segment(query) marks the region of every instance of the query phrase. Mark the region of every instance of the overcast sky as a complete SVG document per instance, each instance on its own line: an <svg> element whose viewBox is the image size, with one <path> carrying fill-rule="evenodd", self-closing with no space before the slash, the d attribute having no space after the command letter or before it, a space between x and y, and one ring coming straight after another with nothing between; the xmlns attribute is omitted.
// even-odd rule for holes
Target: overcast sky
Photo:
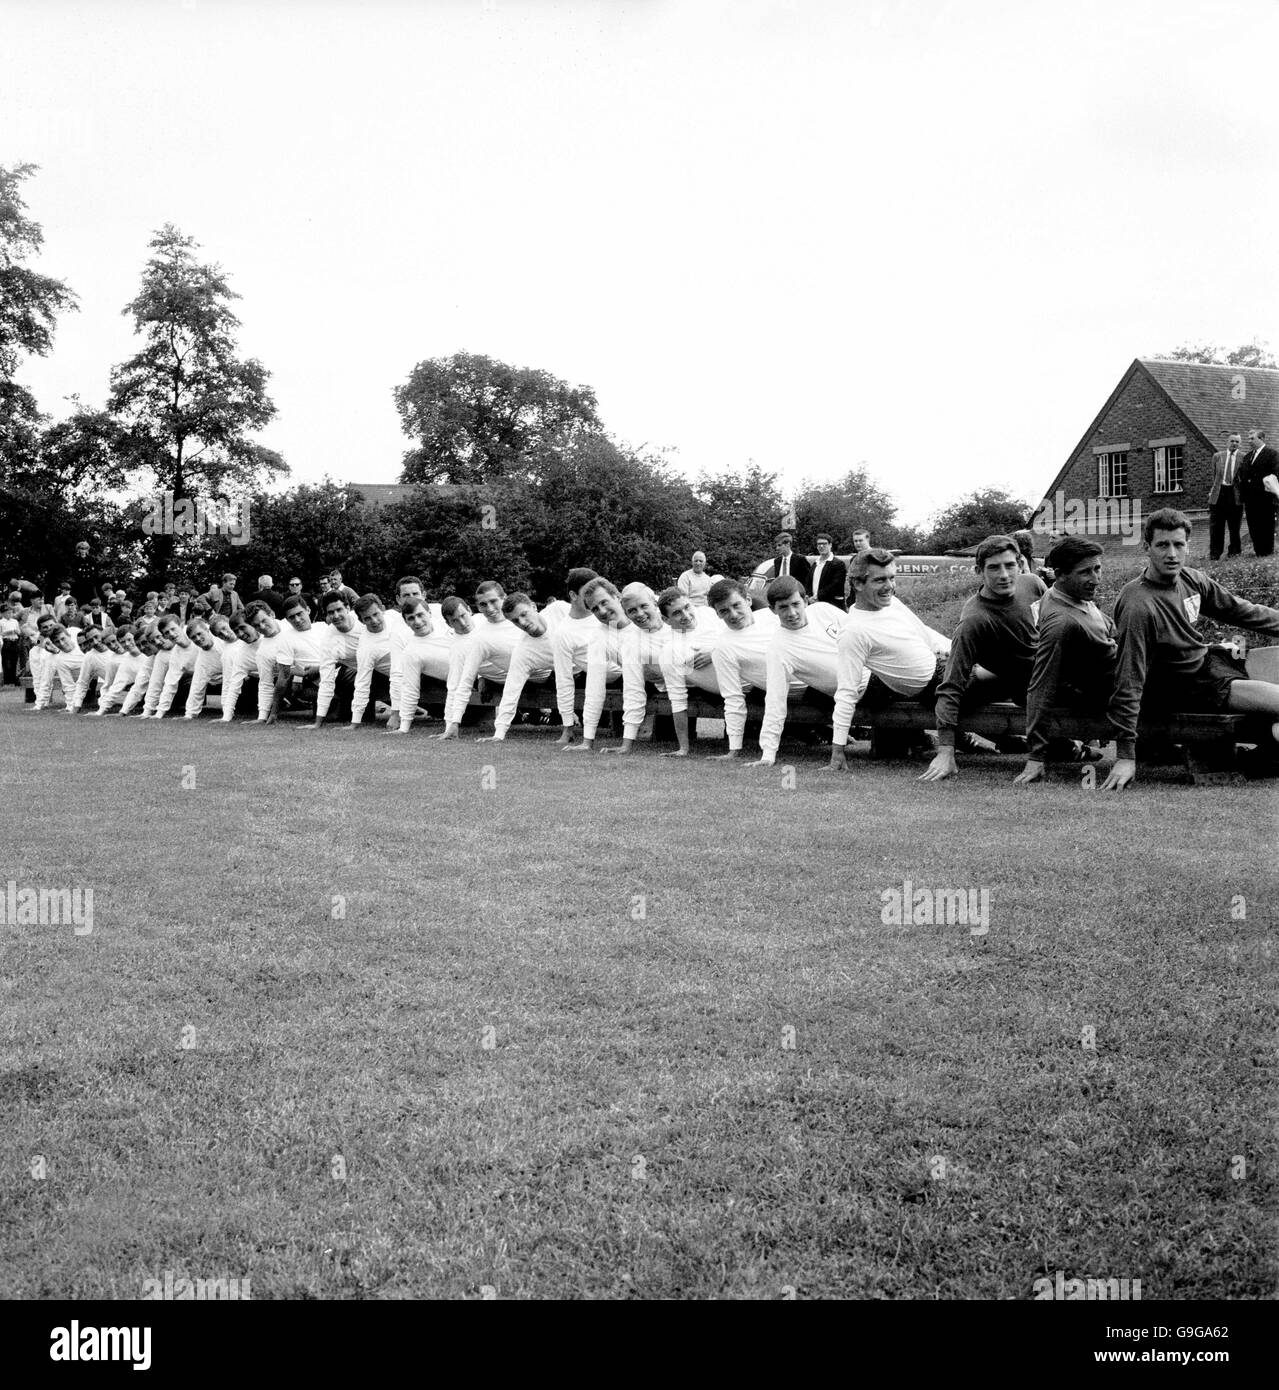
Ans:
<svg viewBox="0 0 1279 1390"><path fill-rule="evenodd" d="M1274 0L1006 0L360 0L86 0L0 1L0 162L40 164L24 195L47 237L39 268L70 283L81 309L61 321L53 354L19 373L49 413L64 414L69 393L100 403L111 366L136 350L122 307L135 293L152 232L168 220L196 239L240 294L241 349L266 363L279 414L261 440L285 454L295 481L396 481L406 444L390 394L418 361L466 349L593 386L605 426L624 443L666 447L687 475L760 463L790 486L864 462L913 522L971 488L1000 484L1037 500L1133 357L1194 341L1279 343L1277 5Z"/></svg>

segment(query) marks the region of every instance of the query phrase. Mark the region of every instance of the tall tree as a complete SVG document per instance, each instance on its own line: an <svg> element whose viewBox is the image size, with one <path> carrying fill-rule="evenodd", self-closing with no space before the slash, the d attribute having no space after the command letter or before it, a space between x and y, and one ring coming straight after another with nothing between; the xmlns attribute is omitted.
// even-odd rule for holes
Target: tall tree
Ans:
<svg viewBox="0 0 1279 1390"><path fill-rule="evenodd" d="M148 487L186 497L198 493L242 495L288 469L280 456L250 438L276 415L266 389L269 373L259 360L238 357L235 333L240 324L228 305L237 298L220 267L196 262L197 243L169 223L149 243L153 253L144 270L139 295L125 307L145 345L139 353L112 369L108 412L116 424L115 456ZM173 536L157 535L153 540L153 569L164 575L173 551Z"/></svg>
<svg viewBox="0 0 1279 1390"><path fill-rule="evenodd" d="M0 167L0 517L0 567L6 572L19 572L42 583L51 555L73 548L78 516L83 515L63 488L50 487L42 451L42 433L47 422L31 392L14 378L25 356L46 356L51 348L58 314L76 309L75 296L63 281L38 273L27 263L43 246L43 228L29 216L20 189L38 166L25 163Z"/></svg>
<svg viewBox="0 0 1279 1390"><path fill-rule="evenodd" d="M75 296L65 283L34 271L23 262L39 252L44 240L41 226L26 215L26 204L18 189L39 167L28 163L8 167L0 165L0 380L11 382L23 355L47 355L51 347L57 314L76 309Z"/></svg>
<svg viewBox="0 0 1279 1390"><path fill-rule="evenodd" d="M703 508L699 519L701 534L696 546L706 553L710 570L734 578L750 575L760 560L771 555L773 538L783 522L787 507L778 485L778 474L766 472L752 460L744 471L728 471L718 474L701 473L694 486ZM687 559L680 568L687 568Z"/></svg>
<svg viewBox="0 0 1279 1390"><path fill-rule="evenodd" d="M461 352L447 358L430 359L416 364L405 384L393 390L404 433L418 443L404 455L402 482L472 484L504 477L530 477L535 460L550 446L568 444L578 432L600 430L595 394L589 386L573 386L542 370L514 367L488 357Z"/></svg>
<svg viewBox="0 0 1279 1390"><path fill-rule="evenodd" d="M854 532L860 529L869 530L874 545L892 548L910 547L917 541L914 532L900 527L895 523L897 504L888 493L872 480L865 465L858 464L834 482L819 484L806 479L795 499L797 548L806 552L814 549L814 536L823 531L830 533L836 553L851 551Z"/></svg>
<svg viewBox="0 0 1279 1390"><path fill-rule="evenodd" d="M1156 353L1155 357L1163 360L1193 362L1209 364L1272 369L1279 365L1264 343L1254 340L1228 352L1212 344L1184 345L1167 353Z"/></svg>
<svg viewBox="0 0 1279 1390"><path fill-rule="evenodd" d="M932 530L922 544L927 551L939 553L968 547L993 534L1009 534L1014 530L1026 526L1032 509L1030 503L999 488L979 489L961 498L932 517Z"/></svg>

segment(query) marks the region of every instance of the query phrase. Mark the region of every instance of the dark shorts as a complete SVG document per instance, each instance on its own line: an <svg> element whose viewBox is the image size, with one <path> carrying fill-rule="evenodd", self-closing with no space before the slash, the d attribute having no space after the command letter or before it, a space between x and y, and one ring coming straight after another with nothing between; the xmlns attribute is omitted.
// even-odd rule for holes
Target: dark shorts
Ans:
<svg viewBox="0 0 1279 1390"><path fill-rule="evenodd" d="M1248 679L1245 663L1220 647L1210 647L1199 669L1188 677L1158 673L1153 681L1149 672L1142 700L1142 712L1193 713L1207 713L1220 711L1228 705L1231 685L1237 680Z"/></svg>
<svg viewBox="0 0 1279 1390"><path fill-rule="evenodd" d="M938 656L934 673L927 683L917 692L904 694L890 687L875 672L870 675L866 688L858 702L858 706L870 709L882 708L892 703L904 701L916 701L928 704L934 703L937 689L944 676L948 658L944 656Z"/></svg>

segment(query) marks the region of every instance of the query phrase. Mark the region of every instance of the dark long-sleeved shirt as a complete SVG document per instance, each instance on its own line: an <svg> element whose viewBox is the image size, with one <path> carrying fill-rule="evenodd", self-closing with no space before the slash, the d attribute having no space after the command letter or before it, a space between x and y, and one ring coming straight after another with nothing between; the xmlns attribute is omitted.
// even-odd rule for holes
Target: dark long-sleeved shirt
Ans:
<svg viewBox="0 0 1279 1390"><path fill-rule="evenodd" d="M1279 637L1279 610L1241 600L1199 569L1185 568L1170 583L1151 579L1145 574L1125 585L1117 599L1114 612L1119 646L1115 689L1108 714L1116 732L1117 757L1134 759L1137 727L1143 693L1149 680L1191 676L1200 669L1208 649L1195 625L1201 614L1253 631Z"/></svg>
<svg viewBox="0 0 1279 1390"><path fill-rule="evenodd" d="M1052 708L1070 702L1066 691L1078 691L1105 701L1113 688L1117 654L1116 625L1093 604L1076 603L1054 586L1041 602L1034 662L1027 693L1027 724L1028 758L1043 762L1051 733L1046 715Z"/></svg>
<svg viewBox="0 0 1279 1390"><path fill-rule="evenodd" d="M944 679L939 687L935 706L939 746L954 746L961 702L970 682L973 667L979 664L994 674L1017 695L1024 694L1032 674L1039 602L1047 588L1036 575L1019 574L1013 595L1005 599L988 598L981 590L964 605L953 639Z"/></svg>

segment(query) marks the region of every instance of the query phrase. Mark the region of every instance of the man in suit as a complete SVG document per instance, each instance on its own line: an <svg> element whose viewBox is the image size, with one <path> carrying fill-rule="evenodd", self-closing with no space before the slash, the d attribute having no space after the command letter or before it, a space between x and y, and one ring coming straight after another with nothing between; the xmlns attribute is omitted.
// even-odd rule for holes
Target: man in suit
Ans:
<svg viewBox="0 0 1279 1390"><path fill-rule="evenodd" d="M195 614L195 604L196 596L191 585L184 583L174 597L165 607L165 611L176 616L183 629Z"/></svg>
<svg viewBox="0 0 1279 1390"><path fill-rule="evenodd" d="M843 610L846 608L845 593L847 570L845 563L833 554L831 538L825 534L819 534L816 539L818 558L813 570L809 591L811 601L829 603Z"/></svg>
<svg viewBox="0 0 1279 1390"><path fill-rule="evenodd" d="M788 576L799 580L806 595L811 590L812 570L807 558L792 551L792 535L784 532L778 534L775 539L775 559L767 574L770 580Z"/></svg>
<svg viewBox="0 0 1279 1390"><path fill-rule="evenodd" d="M284 608L285 596L274 590L272 576L263 574L258 581L258 589L252 601L265 603L277 620L282 619L284 615Z"/></svg>
<svg viewBox="0 0 1279 1390"><path fill-rule="evenodd" d="M1277 497L1264 486L1267 475L1279 481L1279 451L1267 444L1266 430L1254 428L1249 431L1249 446L1252 451L1244 461L1240 484L1241 497L1255 554L1259 557L1272 555L1274 551Z"/></svg>
<svg viewBox="0 0 1279 1390"><path fill-rule="evenodd" d="M1229 533L1229 555L1233 556L1241 553L1240 530L1242 503L1240 494L1241 436L1237 430L1229 434L1225 449L1216 452L1213 457L1214 474L1208 500L1210 519L1210 560L1221 559L1227 529Z"/></svg>

